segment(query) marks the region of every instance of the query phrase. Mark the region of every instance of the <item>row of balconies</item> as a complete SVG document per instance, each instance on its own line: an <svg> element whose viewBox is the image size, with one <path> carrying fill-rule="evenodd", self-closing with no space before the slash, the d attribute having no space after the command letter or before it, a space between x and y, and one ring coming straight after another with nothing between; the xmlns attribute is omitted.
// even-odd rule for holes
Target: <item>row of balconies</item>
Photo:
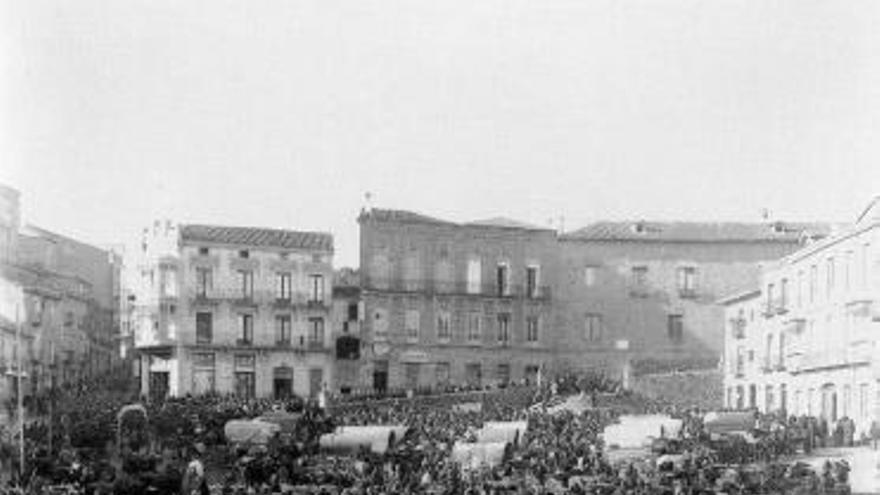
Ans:
<svg viewBox="0 0 880 495"><path fill-rule="evenodd" d="M332 347L323 340L310 339L300 335L300 338L291 340L276 340L272 343L255 343L253 339L248 340L244 339L236 339L233 344L221 341L196 341L194 345L199 346L224 347L240 347L267 350L290 350L294 352L330 352Z"/></svg>
<svg viewBox="0 0 880 495"><path fill-rule="evenodd" d="M214 304L222 302L229 302L233 304L245 306L271 305L277 309L281 309L297 307L304 307L318 309L326 309L328 304L324 296L300 292L281 295L276 291L262 290L246 292L240 289L214 289L200 290L195 288L187 291L187 298L194 304Z"/></svg>
<svg viewBox="0 0 880 495"><path fill-rule="evenodd" d="M521 347L526 349L543 347L541 340L529 341L525 339L514 339L512 335L506 340L487 340L482 337L475 339L446 337L442 338L436 337L428 341L424 336L417 336L419 337L394 335L387 333L374 333L371 339L375 342L402 344L417 344L426 345L449 346L486 347L498 348Z"/></svg>
<svg viewBox="0 0 880 495"><path fill-rule="evenodd" d="M872 309L872 315L874 319L880 319L880 291L858 290L827 299L823 299L818 302L825 306L831 303L837 303L848 305L866 304ZM788 297L777 297L765 303L762 313L765 317L770 318L776 315L781 315L793 311L809 310L821 306L814 303L797 304Z"/></svg>
<svg viewBox="0 0 880 495"><path fill-rule="evenodd" d="M431 295L439 294L444 295L468 295L507 298L546 299L551 298L551 288L547 286L536 285L485 283L477 283L465 281L449 281L434 279L409 279L385 277L374 277L364 274L362 278L362 285L364 289L371 290L424 294Z"/></svg>

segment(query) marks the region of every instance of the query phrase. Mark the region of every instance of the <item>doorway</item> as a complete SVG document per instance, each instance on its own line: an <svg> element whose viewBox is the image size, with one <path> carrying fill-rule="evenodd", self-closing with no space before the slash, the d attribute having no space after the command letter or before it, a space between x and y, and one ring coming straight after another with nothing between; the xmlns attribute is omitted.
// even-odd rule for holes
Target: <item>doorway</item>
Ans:
<svg viewBox="0 0 880 495"><path fill-rule="evenodd" d="M377 392L383 393L387 390L388 384L388 361L380 360L382 361L375 361L373 373L373 387Z"/></svg>
<svg viewBox="0 0 880 495"><path fill-rule="evenodd" d="M169 372L165 371L156 371L154 372L150 372L149 377L149 394L151 399L156 400L163 400L168 396L169 386Z"/></svg>
<svg viewBox="0 0 880 495"><path fill-rule="evenodd" d="M275 399L286 399L293 396L293 372L292 368L285 366L281 366L273 368L273 395Z"/></svg>

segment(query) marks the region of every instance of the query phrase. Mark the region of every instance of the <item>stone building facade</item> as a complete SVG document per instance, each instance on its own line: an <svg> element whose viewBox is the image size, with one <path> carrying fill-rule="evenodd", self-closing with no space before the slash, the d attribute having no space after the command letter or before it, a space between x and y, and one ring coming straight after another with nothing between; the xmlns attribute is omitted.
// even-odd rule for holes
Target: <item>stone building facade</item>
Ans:
<svg viewBox="0 0 880 495"><path fill-rule="evenodd" d="M725 383L727 404L732 407L756 407L763 411L784 410L791 414L808 414L822 417L832 423L843 417L854 419L858 432L866 432L872 420L880 418L880 362L878 358L880 322L880 201L876 199L854 224L820 241L809 244L763 269L757 295L744 300L728 301L726 307L728 324L725 341Z"/></svg>
<svg viewBox="0 0 880 495"><path fill-rule="evenodd" d="M360 257L362 298L364 306L364 347L360 385L366 388L389 389L443 388L452 385L478 385L536 379L540 368L553 366L555 334L552 287L557 276L556 233L552 230L530 226L504 219L467 223L456 223L405 211L373 209L360 214Z"/></svg>
<svg viewBox="0 0 880 495"><path fill-rule="evenodd" d="M155 253L147 254L141 265L142 283L137 297L135 347L139 355L141 387L146 394L179 396L188 394L233 393L247 397L316 396L332 382L332 350L328 328L330 313L333 243L330 234L259 228L196 225L168 226L158 228L165 239L158 241Z"/></svg>
<svg viewBox="0 0 880 495"><path fill-rule="evenodd" d="M777 259L796 250L811 236L824 235L827 226L777 223L762 224L678 222L599 222L560 237L559 287L554 298L558 316L560 347L582 356L575 364L638 374L716 367L723 347L724 309L715 302L722 296L746 287L754 287L759 277L759 263Z"/></svg>
<svg viewBox="0 0 880 495"><path fill-rule="evenodd" d="M13 189L3 186L0 190L2 198L2 261L0 271L5 294L0 319L0 402L7 402L15 396L20 374L25 403L30 403L29 398L55 387L87 379L113 370L119 363L116 338L119 330L118 285L123 260L116 253L31 225L21 226L19 196ZM16 341L16 312L21 328L21 342Z"/></svg>

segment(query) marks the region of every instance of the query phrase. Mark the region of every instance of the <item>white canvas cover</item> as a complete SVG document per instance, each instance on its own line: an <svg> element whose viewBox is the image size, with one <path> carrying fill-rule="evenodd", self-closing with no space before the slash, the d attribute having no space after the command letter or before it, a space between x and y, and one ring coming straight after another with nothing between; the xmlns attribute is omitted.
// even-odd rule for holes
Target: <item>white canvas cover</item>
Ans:
<svg viewBox="0 0 880 495"><path fill-rule="evenodd" d="M224 432L227 439L230 443L253 444L258 444L265 445L281 428L278 424L270 423L256 419L254 420L232 420L226 423L224 427Z"/></svg>
<svg viewBox="0 0 880 495"><path fill-rule="evenodd" d="M340 453L355 453L362 448L368 448L372 453L383 454L393 447L394 443L404 436L408 428L402 425L373 425L371 426L346 426L338 427L333 433L322 435L319 440L319 444L322 450L333 451Z"/></svg>
<svg viewBox="0 0 880 495"><path fill-rule="evenodd" d="M707 431L711 434L716 434L742 432L749 432L755 427L755 416L753 412L749 411L729 411L727 412L713 412L707 413L704 417L704 425Z"/></svg>
<svg viewBox="0 0 880 495"><path fill-rule="evenodd" d="M457 442L453 447L451 455L451 459L460 466L461 470L474 470L483 467L496 467L502 463L509 448L509 444L503 442L483 443L469 443Z"/></svg>
<svg viewBox="0 0 880 495"><path fill-rule="evenodd" d="M663 431L667 438L678 436L682 426L682 421L663 415L628 415L620 417L620 423L607 426L602 434L606 446L627 449L649 447L653 439L661 437Z"/></svg>
<svg viewBox="0 0 880 495"><path fill-rule="evenodd" d="M477 431L477 443L491 443L502 442L514 445L518 445L520 439L527 429L527 421L515 421L511 422L486 422L481 429Z"/></svg>

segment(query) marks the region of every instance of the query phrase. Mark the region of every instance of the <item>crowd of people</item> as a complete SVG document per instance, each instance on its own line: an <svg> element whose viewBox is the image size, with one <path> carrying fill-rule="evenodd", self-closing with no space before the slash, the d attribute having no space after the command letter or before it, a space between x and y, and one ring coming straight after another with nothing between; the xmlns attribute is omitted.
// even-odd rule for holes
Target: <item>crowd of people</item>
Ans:
<svg viewBox="0 0 880 495"><path fill-rule="evenodd" d="M62 414L50 424L41 418L28 424L26 477L10 480L0 492L17 493L133 494L144 493L224 494L303 493L392 494L413 493L492 494L607 493L611 494L748 493L847 493L848 468L845 463L829 463L819 474L799 463L782 461L800 448L807 452L833 436L811 418L760 417L755 439L713 437L703 425L703 411L650 401L621 390L618 384L601 376L568 375L546 380L542 387L522 385L473 393L422 394L362 401L331 401L327 408L295 398L283 401L246 399L230 396L189 397L144 402L146 416L128 415L117 431L117 415L121 407L136 399L129 387L110 382L69 389L55 399ZM601 432L624 414L662 412L683 421L681 433L664 438L642 455L622 455L603 443ZM474 441L480 427L488 421L527 421L525 432L499 462L465 470L451 455L455 443ZM384 453L364 449L344 454L322 451L318 439L341 425L383 425L406 425L406 434ZM229 444L222 430L229 419L256 417L275 410L298 414L295 428L277 435L265 446ZM549 411L564 395L583 394L591 406L582 411ZM2 450L4 466L17 470L10 448Z"/></svg>

